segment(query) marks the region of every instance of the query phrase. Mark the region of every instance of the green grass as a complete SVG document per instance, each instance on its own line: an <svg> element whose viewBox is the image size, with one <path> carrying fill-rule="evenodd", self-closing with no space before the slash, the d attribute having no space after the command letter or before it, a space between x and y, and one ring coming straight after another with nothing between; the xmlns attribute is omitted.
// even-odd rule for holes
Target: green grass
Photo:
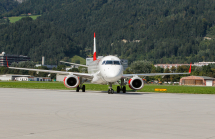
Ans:
<svg viewBox="0 0 215 139"><path fill-rule="evenodd" d="M174 85L176 86L170 85L145 85L143 89L136 91L138 92L155 92L154 89L157 88L165 88L168 90L163 93L180 93L199 94L215 94L215 87L197 86L182 86ZM63 83L64 82L35 82L31 81L27 82L11 81L6 82L2 81L0 81L0 88L22 88L41 89L57 89L62 90L60 89L67 90L75 90L74 88L72 89L66 88ZM86 85L86 90L92 90L103 91L107 91L108 89L108 85L87 84ZM136 92L133 90L131 90L127 85L127 91L132 92ZM113 88L116 92L116 89L117 85L113 85Z"/></svg>
<svg viewBox="0 0 215 139"><path fill-rule="evenodd" d="M18 21L24 17L25 17L27 16L22 15L20 16L8 17L11 23L16 23L14 22ZM31 17L34 21L37 17L41 16L42 15L32 15L27 17Z"/></svg>
<svg viewBox="0 0 215 139"><path fill-rule="evenodd" d="M164 92L167 93L182 93L197 94L215 94L215 87L199 86L187 86L171 85L145 85L145 87L137 92L155 92L154 89L157 88L164 88L168 90Z"/></svg>

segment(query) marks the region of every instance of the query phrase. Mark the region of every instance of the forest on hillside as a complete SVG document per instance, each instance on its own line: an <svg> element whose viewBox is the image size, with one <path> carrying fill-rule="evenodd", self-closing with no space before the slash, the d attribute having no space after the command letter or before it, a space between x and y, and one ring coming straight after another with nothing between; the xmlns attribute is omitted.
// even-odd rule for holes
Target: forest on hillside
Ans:
<svg viewBox="0 0 215 139"><path fill-rule="evenodd" d="M0 24L0 51L5 51L9 53L21 54L30 56L35 61L41 60L41 54L46 57L47 63L54 64L58 61L67 57L78 55L85 58L92 53L93 45L93 32L97 33L97 51L98 55L117 55L121 58L128 59L130 63L137 60L146 60L156 63L186 63L204 61L215 61L215 40L214 42L215 32L214 24L215 18L215 1L209 0L119 0L35 0L28 0L21 4L1 13L1 18L9 16L16 16L29 13L42 15L36 20L32 20L28 18L24 19L13 24L10 23ZM208 36L208 40L203 38Z"/></svg>
<svg viewBox="0 0 215 139"><path fill-rule="evenodd" d="M18 2L17 2L14 0L0 0L0 18L2 18L2 14L12 10L18 6Z"/></svg>

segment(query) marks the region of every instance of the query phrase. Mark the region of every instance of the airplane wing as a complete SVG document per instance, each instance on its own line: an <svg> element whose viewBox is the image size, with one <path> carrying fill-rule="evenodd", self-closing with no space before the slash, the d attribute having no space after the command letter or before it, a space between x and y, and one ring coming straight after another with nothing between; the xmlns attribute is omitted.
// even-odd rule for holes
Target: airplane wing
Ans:
<svg viewBox="0 0 215 139"><path fill-rule="evenodd" d="M162 75L160 76L169 75L178 75L189 74L191 73L145 73L141 74L123 74L122 78L130 78L136 76L144 77L147 76L153 76Z"/></svg>
<svg viewBox="0 0 215 139"><path fill-rule="evenodd" d="M8 68L13 69L21 70L34 71L39 72L54 73L58 73L62 74L75 75L79 77L83 77L88 79L92 79L93 77L93 75L92 74L84 73L70 72L62 71L48 70L37 69L27 68L12 67L8 67Z"/></svg>
<svg viewBox="0 0 215 139"><path fill-rule="evenodd" d="M60 61L60 62L68 64L75 65L79 66L88 67L88 66L80 64L73 63L62 61Z"/></svg>
<svg viewBox="0 0 215 139"><path fill-rule="evenodd" d="M122 78L131 78L135 76L145 77L146 76L155 76L159 75L163 76L168 75L179 75L190 74L191 73L191 69L192 63L190 63L190 65L189 72L183 73L150 73L136 74L123 74Z"/></svg>

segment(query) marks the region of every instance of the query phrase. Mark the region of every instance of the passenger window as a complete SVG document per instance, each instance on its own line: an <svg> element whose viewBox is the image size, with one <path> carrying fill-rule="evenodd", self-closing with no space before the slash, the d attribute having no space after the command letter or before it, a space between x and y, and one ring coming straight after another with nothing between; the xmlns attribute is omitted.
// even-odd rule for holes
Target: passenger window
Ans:
<svg viewBox="0 0 215 139"><path fill-rule="evenodd" d="M106 61L106 64L104 65L108 65L113 64L113 61Z"/></svg>
<svg viewBox="0 0 215 139"><path fill-rule="evenodd" d="M114 63L114 65L120 65L120 62L118 61L113 61Z"/></svg>

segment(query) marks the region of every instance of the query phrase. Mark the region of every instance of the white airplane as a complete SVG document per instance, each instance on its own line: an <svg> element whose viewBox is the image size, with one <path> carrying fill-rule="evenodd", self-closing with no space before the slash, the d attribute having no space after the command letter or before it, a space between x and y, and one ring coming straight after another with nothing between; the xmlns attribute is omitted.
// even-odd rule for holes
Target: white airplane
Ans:
<svg viewBox="0 0 215 139"><path fill-rule="evenodd" d="M94 32L94 47L93 62L91 62L89 66L61 61L62 62L75 65L83 66L88 68L88 73L67 72L65 71L44 70L38 69L23 68L13 67L8 67L11 69L27 70L32 71L42 72L55 73L67 74L69 75L64 78L64 85L69 88L76 88L76 92L79 92L80 89L82 89L82 92L85 92L85 85L82 84L87 80L91 80L91 83L98 84L108 84L109 86L108 93L113 95L114 91L112 88L112 85L117 82L119 83L119 86L117 86L117 93L120 93L121 90L124 93L126 93L126 86L125 79L129 79L128 84L131 89L135 90L139 90L143 88L144 86L144 79L140 78L141 77L150 76L163 75L161 76L168 75L189 74L190 74L191 70L191 65L190 68L189 73L153 73L133 74L123 74L123 67L121 61L118 57L109 55L98 59L96 57L96 37ZM121 80L121 82L120 83L117 81Z"/></svg>

